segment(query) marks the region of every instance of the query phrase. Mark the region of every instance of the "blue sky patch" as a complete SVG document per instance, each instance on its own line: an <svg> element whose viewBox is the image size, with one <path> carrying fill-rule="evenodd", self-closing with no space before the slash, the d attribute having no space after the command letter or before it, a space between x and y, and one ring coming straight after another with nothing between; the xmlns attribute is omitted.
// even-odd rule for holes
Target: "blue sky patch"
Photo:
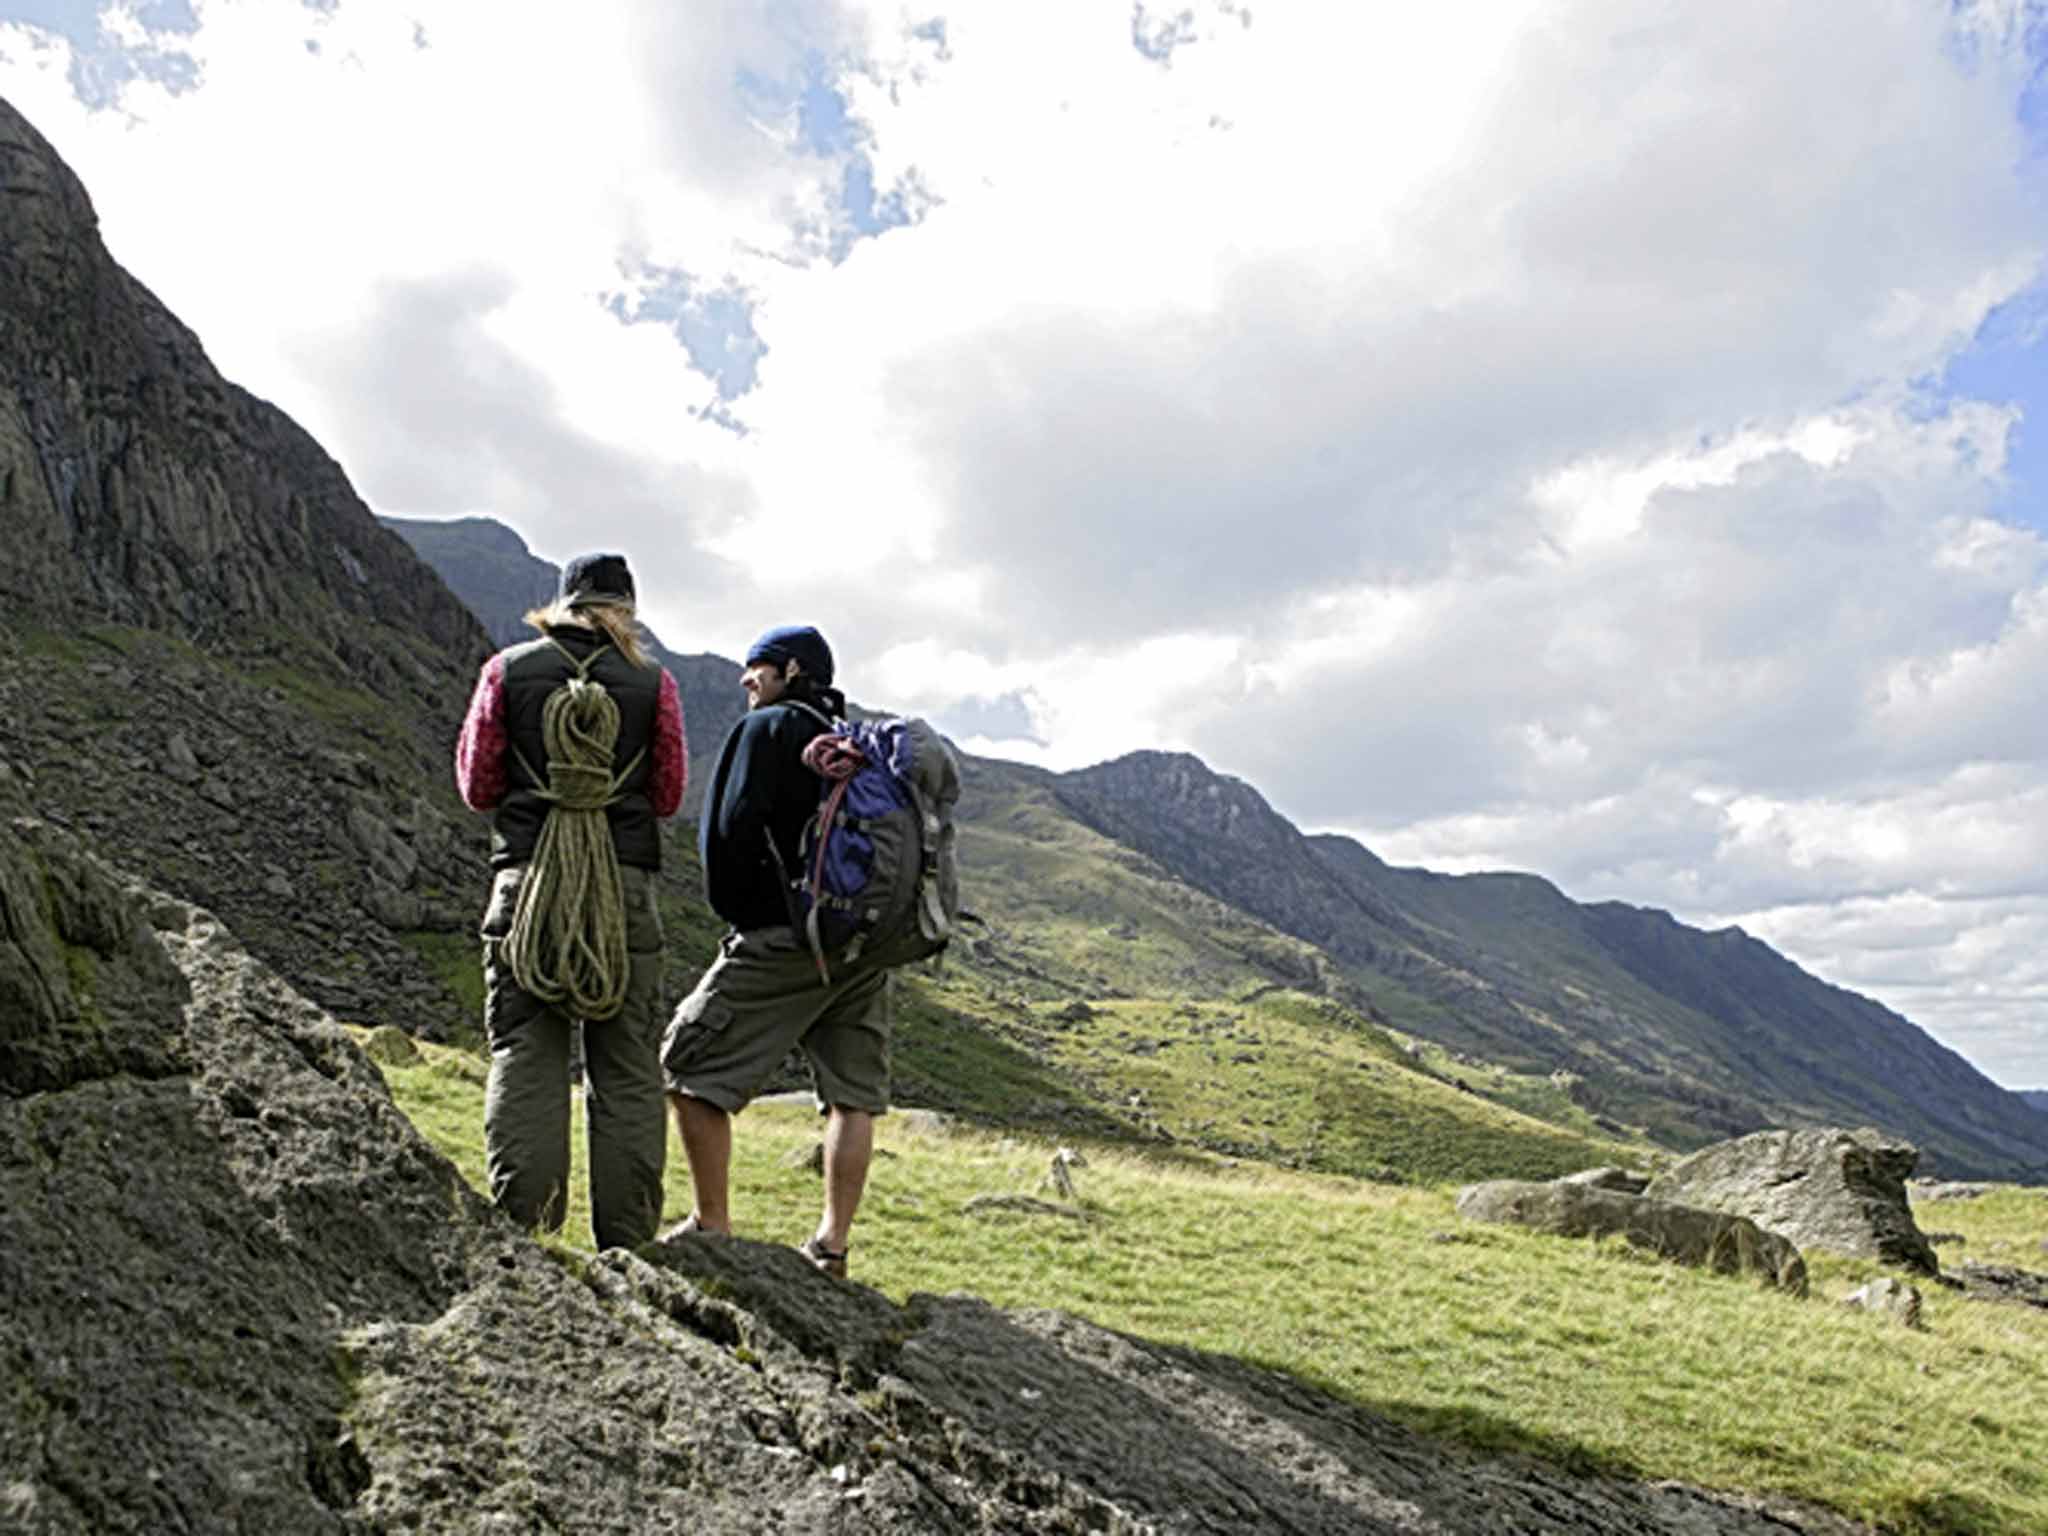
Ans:
<svg viewBox="0 0 2048 1536"><path fill-rule="evenodd" d="M1949 362L1940 380L1939 393L1943 398L1968 398L2018 406L2024 414L2009 439L2006 472L2008 486L2000 510L2034 528L2048 533L2048 281L2039 283L1991 312L1968 347Z"/></svg>
<svg viewBox="0 0 2048 1536"><path fill-rule="evenodd" d="M143 43L128 45L102 26L97 0L10 0L1 19L33 28L66 40L73 51L69 79L73 92L85 106L97 111L116 105L125 87L136 79L152 82L178 95L199 85L198 62L175 41L196 33L199 24L188 0L145 0L134 11L148 35Z"/></svg>
<svg viewBox="0 0 2048 1536"><path fill-rule="evenodd" d="M1140 0L1133 7L1131 29L1132 46L1144 57L1164 67L1170 67L1171 56L1177 48L1196 41L1195 17L1191 10L1184 10L1172 15L1154 16Z"/></svg>
<svg viewBox="0 0 2048 1536"><path fill-rule="evenodd" d="M745 429L728 406L751 391L758 381L758 366L769 349L755 329L753 300L746 290L731 280L713 287L681 268L643 264L627 269L628 290L605 295L603 306L623 324L658 324L668 329L682 346L693 368L712 382L717 401L697 413L743 434Z"/></svg>
<svg viewBox="0 0 2048 1536"><path fill-rule="evenodd" d="M1948 361L1932 388L1935 402L1964 398L2018 406L2023 416L2009 438L2006 468L2007 489L2000 502L2001 514L2048 534L2048 274L2043 274L2027 289L1990 312L1967 347ZM2048 6L2036 6L2026 12L2022 42L2031 70L2016 111L2027 144L2022 169L2033 178L2037 214L2048 206ZM1958 60L1966 70L1979 67L1973 45L1962 49Z"/></svg>
<svg viewBox="0 0 2048 1536"><path fill-rule="evenodd" d="M871 153L872 133L855 115L839 83L836 63L817 50L810 50L793 77L779 81L750 70L740 71L734 85L751 112L769 121L793 122L798 153L841 165L838 200L823 221L796 229L799 244L837 264L844 261L858 242L919 222L937 201L913 170L885 189L879 186ZM912 28L912 35L931 44L940 58L948 57L946 25L941 17Z"/></svg>

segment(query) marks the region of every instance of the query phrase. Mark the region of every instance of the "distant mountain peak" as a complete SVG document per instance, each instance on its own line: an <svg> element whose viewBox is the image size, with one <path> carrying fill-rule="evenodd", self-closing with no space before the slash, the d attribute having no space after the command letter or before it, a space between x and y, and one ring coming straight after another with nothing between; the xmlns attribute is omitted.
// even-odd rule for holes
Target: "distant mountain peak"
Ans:
<svg viewBox="0 0 2048 1536"><path fill-rule="evenodd" d="M506 557L529 560L538 566L547 564L534 555L522 535L508 524L487 516L473 515L451 519L419 519L380 515L380 521L412 542L412 535L417 531L440 530L460 535L478 550Z"/></svg>
<svg viewBox="0 0 2048 1536"><path fill-rule="evenodd" d="M1091 767L1060 776L1064 788L1114 801L1176 806L1182 815L1214 823L1212 830L1243 834L1247 822L1254 827L1271 823L1293 830L1252 785L1239 778L1217 772L1191 752L1142 749Z"/></svg>

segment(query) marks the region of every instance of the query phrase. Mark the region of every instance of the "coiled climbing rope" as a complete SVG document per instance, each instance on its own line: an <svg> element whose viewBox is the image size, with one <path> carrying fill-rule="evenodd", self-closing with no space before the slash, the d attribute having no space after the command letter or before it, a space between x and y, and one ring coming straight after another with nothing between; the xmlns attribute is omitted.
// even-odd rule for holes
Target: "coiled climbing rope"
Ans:
<svg viewBox="0 0 2048 1536"><path fill-rule="evenodd" d="M612 1018L622 1008L629 978L623 884L606 812L639 758L615 779L610 768L620 728L619 707L604 687L586 675L597 652L578 664L577 675L553 692L544 703L542 724L548 779L541 796L552 803L520 890L504 950L516 983L536 997L589 1021Z"/></svg>

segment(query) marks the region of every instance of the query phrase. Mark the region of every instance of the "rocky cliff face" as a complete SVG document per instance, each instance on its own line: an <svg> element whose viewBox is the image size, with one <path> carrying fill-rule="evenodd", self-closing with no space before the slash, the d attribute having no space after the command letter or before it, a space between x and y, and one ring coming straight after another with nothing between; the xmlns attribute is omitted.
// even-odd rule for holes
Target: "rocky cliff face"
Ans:
<svg viewBox="0 0 2048 1536"><path fill-rule="evenodd" d="M281 411L220 379L196 338L105 253L85 190L24 118L0 101L0 380L0 498L10 535L0 559L0 589L14 610L169 629L197 638L245 636L274 624L322 644L367 680L403 690L414 681L400 646L363 631L366 625L394 625L452 665L469 660L483 643L473 617L397 538L370 518L336 464Z"/></svg>
<svg viewBox="0 0 2048 1536"><path fill-rule="evenodd" d="M1378 1017L1412 1032L1526 1071L1567 1073L1582 1105L1679 1145L1697 1145L1768 1126L1872 1122L1913 1141L1945 1173L2048 1178L2048 1141L2034 1112L1904 1019L1807 974L1742 933L1702 934L1662 914L1611 903L1583 907L1535 876L1451 876L1391 868L1349 838L1305 837L1249 788L1184 755L1140 753L1058 779L1059 800L1088 825L1148 855L1173 875L1329 952Z"/></svg>
<svg viewBox="0 0 2048 1536"><path fill-rule="evenodd" d="M790 1250L702 1238L588 1258L543 1250L483 1205L394 1108L376 1072L341 1027L256 960L207 912L125 882L53 828L21 822L0 831L0 1526L31 1536L204 1532L1302 1532L1454 1533L1494 1527L1559 1536L1723 1536L1846 1529L1822 1513L1764 1510L1681 1487L1586 1479L1442 1446L1292 1380L1238 1362L1125 1337L1055 1313L1007 1314L967 1297L915 1297L906 1305L820 1276Z"/></svg>
<svg viewBox="0 0 2048 1536"><path fill-rule="evenodd" d="M467 608L355 496L338 465L280 411L220 378L195 337L105 253L85 190L30 125L0 101L0 511L8 534L0 550L0 802L88 831L127 864L223 913L255 948L333 1007L442 1034L461 1010L417 954L413 935L470 926L483 881L483 841L453 797L448 762L460 709L489 640Z"/></svg>

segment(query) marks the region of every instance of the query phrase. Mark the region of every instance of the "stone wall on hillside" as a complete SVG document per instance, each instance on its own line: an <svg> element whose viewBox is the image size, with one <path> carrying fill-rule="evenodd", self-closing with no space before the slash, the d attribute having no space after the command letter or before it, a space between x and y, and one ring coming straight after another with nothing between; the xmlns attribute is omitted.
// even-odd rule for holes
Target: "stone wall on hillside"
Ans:
<svg viewBox="0 0 2048 1536"><path fill-rule="evenodd" d="M1765 1509L1671 1485L1591 1479L1439 1445L1298 1382L1231 1360L1129 1338L1056 1313L1007 1314L967 1297L889 1299L821 1276L790 1250L696 1238L593 1257L542 1249L485 1206L407 1122L346 1032L249 955L210 913L123 882L57 829L23 821L0 829L0 1470L0 1527L32 1536L207 1532L899 1532L1460 1532L1498 1526L1557 1536L1721 1536L1849 1529L1824 1513Z"/></svg>

